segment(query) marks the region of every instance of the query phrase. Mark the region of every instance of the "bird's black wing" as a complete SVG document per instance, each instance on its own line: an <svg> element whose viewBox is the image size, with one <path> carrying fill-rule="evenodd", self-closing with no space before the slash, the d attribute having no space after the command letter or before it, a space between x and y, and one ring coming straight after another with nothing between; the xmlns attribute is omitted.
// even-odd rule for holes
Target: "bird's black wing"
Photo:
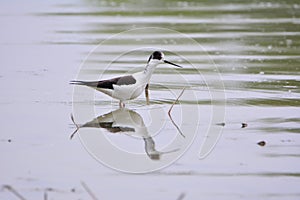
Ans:
<svg viewBox="0 0 300 200"><path fill-rule="evenodd" d="M111 79L99 81L71 81L70 84L83 85L95 88L111 89L115 89L113 87L113 85L129 85L134 84L136 83L136 79L132 76L130 75L127 76L119 77Z"/></svg>

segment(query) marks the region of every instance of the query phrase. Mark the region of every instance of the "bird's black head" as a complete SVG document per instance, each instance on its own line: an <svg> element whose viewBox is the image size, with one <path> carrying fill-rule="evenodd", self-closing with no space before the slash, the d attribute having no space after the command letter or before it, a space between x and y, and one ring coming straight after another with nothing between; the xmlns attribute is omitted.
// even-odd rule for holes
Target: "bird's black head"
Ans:
<svg viewBox="0 0 300 200"><path fill-rule="evenodd" d="M148 63L151 59L162 60L164 56L164 54L163 53L159 51L156 51L152 53L148 60Z"/></svg>
<svg viewBox="0 0 300 200"><path fill-rule="evenodd" d="M165 63L181 68L183 67L179 65L178 65L164 59L164 54L160 51L157 51L153 52L151 56L150 56L148 60L148 64L150 64L151 59L152 61L155 66L155 68L158 64Z"/></svg>

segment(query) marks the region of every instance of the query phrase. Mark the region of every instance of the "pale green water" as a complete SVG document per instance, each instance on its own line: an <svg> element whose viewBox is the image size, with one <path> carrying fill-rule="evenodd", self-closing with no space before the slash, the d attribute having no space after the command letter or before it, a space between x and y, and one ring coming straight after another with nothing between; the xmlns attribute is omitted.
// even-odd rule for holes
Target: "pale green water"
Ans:
<svg viewBox="0 0 300 200"><path fill-rule="evenodd" d="M182 193L186 199L299 199L300 149L300 118L299 114L300 98L300 5L298 1L142 1L138 3L131 1L64 1L62 2L29 3L16 5L8 2L1 2L1 20L0 46L1 56L0 85L2 94L0 98L2 134L0 138L1 160L0 184L12 186L28 199L42 199L43 191L47 188L54 188L53 192L47 192L52 199L91 199L82 187L79 181L86 181L99 199L177 199ZM70 142L68 138L74 129L69 118L72 108L72 87L68 85L69 81L75 79L81 64L91 50L103 40L126 30L143 27L158 27L177 31L201 44L202 48L196 49L182 40L175 34L148 32L141 35L142 39L137 41L134 34L112 42L97 51L87 59L83 77L92 78L103 72L105 77L112 77L142 69L152 49L139 49L128 53L115 60L127 50L136 47L133 43L139 42L139 47L149 47L172 48L172 52L166 52L166 59L185 66L181 69L174 69L165 65L158 67L150 82L150 108L162 107L167 110L184 86L189 85L187 92L195 92L197 97L192 100L183 95L179 102L188 109L199 105L199 137L187 152L174 164L168 168L151 174L137 176L116 172L98 163L83 149L77 136ZM226 101L224 125L222 129L222 136L209 156L202 160L197 158L203 139L202 133L208 128L212 105L222 105L223 101L212 101L209 91L224 90L218 84L207 87L208 82L214 83L216 76L215 66L219 71L225 89ZM111 99L98 93L95 102L88 99L80 102L82 106L96 105L97 116L117 109L117 102L113 100L113 109L111 109ZM149 122L144 95L129 103L128 107L140 113L145 123ZM173 125L167 124L166 134L155 138L158 150L173 136ZM130 150L141 150L144 145L135 146L135 140L112 136L115 144L130 143ZM1 200L15 198L7 189L0 191ZM259 147L256 143L263 140L267 142L264 147ZM114 61L108 70L104 69L112 59ZM74 116L88 123L92 118L86 119ZM247 127L242 129L240 123L248 123ZM188 82L180 81L178 74Z"/></svg>

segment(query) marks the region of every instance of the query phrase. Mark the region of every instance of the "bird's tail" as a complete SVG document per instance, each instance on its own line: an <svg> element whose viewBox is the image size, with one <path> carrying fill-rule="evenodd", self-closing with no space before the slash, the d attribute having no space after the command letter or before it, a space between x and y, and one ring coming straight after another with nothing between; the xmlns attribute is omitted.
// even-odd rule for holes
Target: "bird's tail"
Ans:
<svg viewBox="0 0 300 200"><path fill-rule="evenodd" d="M82 85L92 87L97 87L98 83L98 81L80 81L72 80L74 81L70 81L70 84L78 85Z"/></svg>

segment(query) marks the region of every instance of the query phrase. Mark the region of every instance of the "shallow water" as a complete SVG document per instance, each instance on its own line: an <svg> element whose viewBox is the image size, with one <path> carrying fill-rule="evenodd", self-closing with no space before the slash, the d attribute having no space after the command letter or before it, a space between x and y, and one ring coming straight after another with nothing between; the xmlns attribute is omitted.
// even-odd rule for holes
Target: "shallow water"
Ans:
<svg viewBox="0 0 300 200"><path fill-rule="evenodd" d="M17 5L9 2L1 2L0 35L1 58L0 85L2 94L0 100L1 134L0 138L1 166L0 185L10 185L27 199L42 199L46 193L50 199L92 199L84 188L83 181L99 199L199 199L299 199L300 154L300 118L299 114L300 98L300 57L299 53L300 33L300 4L296 1L247 1L184 1L180 2L162 1L134 3L130 1L63 1L38 3L34 1ZM70 119L70 113L74 114L75 121L83 125L98 116L118 112L118 102L84 87L73 87L68 84L70 80L79 79L89 80L112 77L137 71L143 68L151 52L156 48L164 50L166 59L181 65L184 69L176 69L166 65L159 66L152 77L149 92L151 105L147 105L144 95L127 103L128 113L148 128L142 133L152 137L148 140L138 139L136 135L113 134L97 125L93 128L81 128L71 141L69 138L75 127ZM119 157L109 151L103 152L102 146L94 142L108 139L120 148L140 155L135 162L146 162L148 167L161 168L160 161L169 167L148 174L136 175L119 172L99 163L96 159L104 155L116 165L141 168L131 160ZM171 151L167 154L161 154L159 161L151 159L146 149L154 140L156 151ZM0 193L1 199L18 199L4 186ZM167 112L184 87L184 92L172 111L173 124ZM130 127L137 126L128 122L125 131L130 132ZM265 141L265 146L258 146L259 141ZM110 125L106 122L102 126Z"/></svg>

